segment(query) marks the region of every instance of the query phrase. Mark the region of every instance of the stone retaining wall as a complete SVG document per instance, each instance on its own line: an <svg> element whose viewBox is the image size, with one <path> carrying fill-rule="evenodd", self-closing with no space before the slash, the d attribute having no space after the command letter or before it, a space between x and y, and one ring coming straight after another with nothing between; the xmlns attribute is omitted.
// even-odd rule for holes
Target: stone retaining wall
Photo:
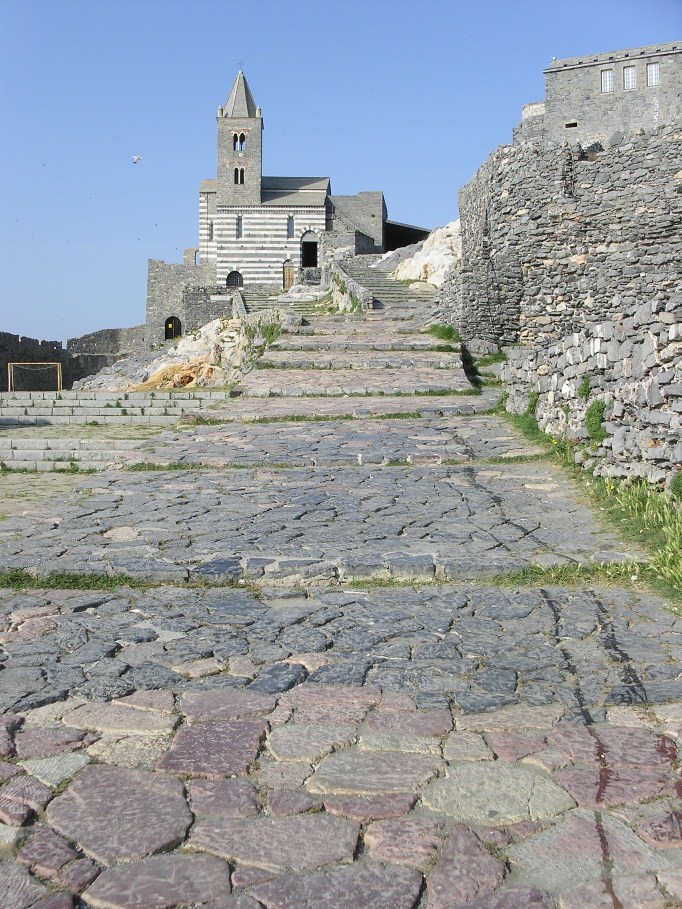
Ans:
<svg viewBox="0 0 682 909"><path fill-rule="evenodd" d="M628 307L621 316L586 326L543 348L514 347L507 350L508 362L503 365L502 376L509 386L508 411L519 413L531 408L545 432L580 442L583 450L578 458L598 475L613 477L642 477L653 483L668 484L682 463L682 326L679 309L674 313L672 302L660 307L655 300ZM604 402L602 429L595 440L588 431L587 416L591 410L599 428L599 405L595 402Z"/></svg>
<svg viewBox="0 0 682 909"><path fill-rule="evenodd" d="M494 152L460 194L463 255L459 291L453 291L449 309L457 313L463 338L543 346L559 339L579 325L616 317L628 306L653 298L664 302L680 293L680 264L682 254L682 126L665 126L650 136L637 135L603 151L584 151L579 145L507 145Z"/></svg>
<svg viewBox="0 0 682 909"><path fill-rule="evenodd" d="M334 259L330 267L330 288L332 296L332 302L343 312L355 311L359 308L363 310L372 309L374 299L371 291L353 279L343 268L343 259Z"/></svg>

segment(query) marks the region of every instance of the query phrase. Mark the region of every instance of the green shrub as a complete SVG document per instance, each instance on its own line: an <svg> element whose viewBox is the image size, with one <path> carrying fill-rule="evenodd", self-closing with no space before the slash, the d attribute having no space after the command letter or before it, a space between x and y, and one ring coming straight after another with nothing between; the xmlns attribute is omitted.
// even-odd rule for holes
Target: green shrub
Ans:
<svg viewBox="0 0 682 909"><path fill-rule="evenodd" d="M669 491L672 498L682 502L682 468L674 474L669 487Z"/></svg>
<svg viewBox="0 0 682 909"><path fill-rule="evenodd" d="M608 435L603 425L606 403L602 400L596 400L586 409L585 421L588 434L592 440L598 443L604 441Z"/></svg>
<svg viewBox="0 0 682 909"><path fill-rule="evenodd" d="M590 393L590 379L588 375L585 375L582 380L577 390L577 394L581 397L586 401L588 400Z"/></svg>
<svg viewBox="0 0 682 909"><path fill-rule="evenodd" d="M539 393L535 391L529 392L528 401L525 413L527 415L535 417L536 410L539 400Z"/></svg>

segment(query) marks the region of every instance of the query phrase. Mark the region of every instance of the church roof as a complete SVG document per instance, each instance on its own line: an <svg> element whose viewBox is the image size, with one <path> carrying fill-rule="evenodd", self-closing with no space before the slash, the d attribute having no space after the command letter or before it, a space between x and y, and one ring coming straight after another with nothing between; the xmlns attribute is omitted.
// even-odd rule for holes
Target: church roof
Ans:
<svg viewBox="0 0 682 909"><path fill-rule="evenodd" d="M252 94L245 77L240 69L236 78L224 107L224 116L231 118L253 118L257 116L257 109Z"/></svg>
<svg viewBox="0 0 682 909"><path fill-rule="evenodd" d="M281 177L263 176L261 184L261 201L262 205L287 206L299 206L311 207L324 206L330 190L330 179L326 177ZM203 180L200 186L200 192L216 193L217 183L216 179Z"/></svg>

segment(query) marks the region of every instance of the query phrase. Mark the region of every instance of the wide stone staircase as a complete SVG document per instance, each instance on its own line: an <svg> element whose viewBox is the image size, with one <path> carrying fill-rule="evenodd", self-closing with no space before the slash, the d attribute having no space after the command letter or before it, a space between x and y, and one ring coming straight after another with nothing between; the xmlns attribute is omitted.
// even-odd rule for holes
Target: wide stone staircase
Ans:
<svg viewBox="0 0 682 909"><path fill-rule="evenodd" d="M397 395L437 395L460 394L474 391L463 371L458 345L445 345L424 332L424 327L434 318L433 287L423 284L404 285L369 267L377 258L363 256L343 261L343 268L348 275L371 290L374 298L373 308L365 313L319 316L312 318L295 333L281 336L256 364L256 368L243 379L235 390L236 395L248 397L295 397Z"/></svg>
<svg viewBox="0 0 682 909"><path fill-rule="evenodd" d="M56 392L5 392L0 395L0 464L4 470L48 470L101 469L120 462L140 443L133 436L140 435L144 438L164 427L173 426L190 415L196 420L213 404L223 402L230 397L226 391L182 391L117 392L80 390Z"/></svg>
<svg viewBox="0 0 682 909"><path fill-rule="evenodd" d="M369 267L378 257L356 257L342 263L348 274L372 290L375 307L362 314L320 314L320 306L302 303L293 307L305 315L301 327L278 338L233 391L189 390L130 392L95 391L15 392L0 394L0 463L4 470L56 471L97 470L133 461L148 438L164 429L199 423L289 419L311 416L382 416L401 412L439 415L464 413L489 406L488 397L478 395L463 372L459 348L457 344L444 344L423 330L434 315L431 286L417 283L409 285L391 281L386 275ZM265 289L248 292L243 295L250 311L271 307L272 295Z"/></svg>

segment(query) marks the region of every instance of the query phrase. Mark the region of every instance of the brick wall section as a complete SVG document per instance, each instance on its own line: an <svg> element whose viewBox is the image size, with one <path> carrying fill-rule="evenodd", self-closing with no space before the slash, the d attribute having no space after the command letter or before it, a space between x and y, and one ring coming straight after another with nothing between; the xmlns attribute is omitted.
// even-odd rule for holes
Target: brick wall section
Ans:
<svg viewBox="0 0 682 909"><path fill-rule="evenodd" d="M183 334L197 330L207 323L219 318L232 318L232 290L224 287L217 293L216 287L185 287L182 294L184 318L183 327Z"/></svg>

